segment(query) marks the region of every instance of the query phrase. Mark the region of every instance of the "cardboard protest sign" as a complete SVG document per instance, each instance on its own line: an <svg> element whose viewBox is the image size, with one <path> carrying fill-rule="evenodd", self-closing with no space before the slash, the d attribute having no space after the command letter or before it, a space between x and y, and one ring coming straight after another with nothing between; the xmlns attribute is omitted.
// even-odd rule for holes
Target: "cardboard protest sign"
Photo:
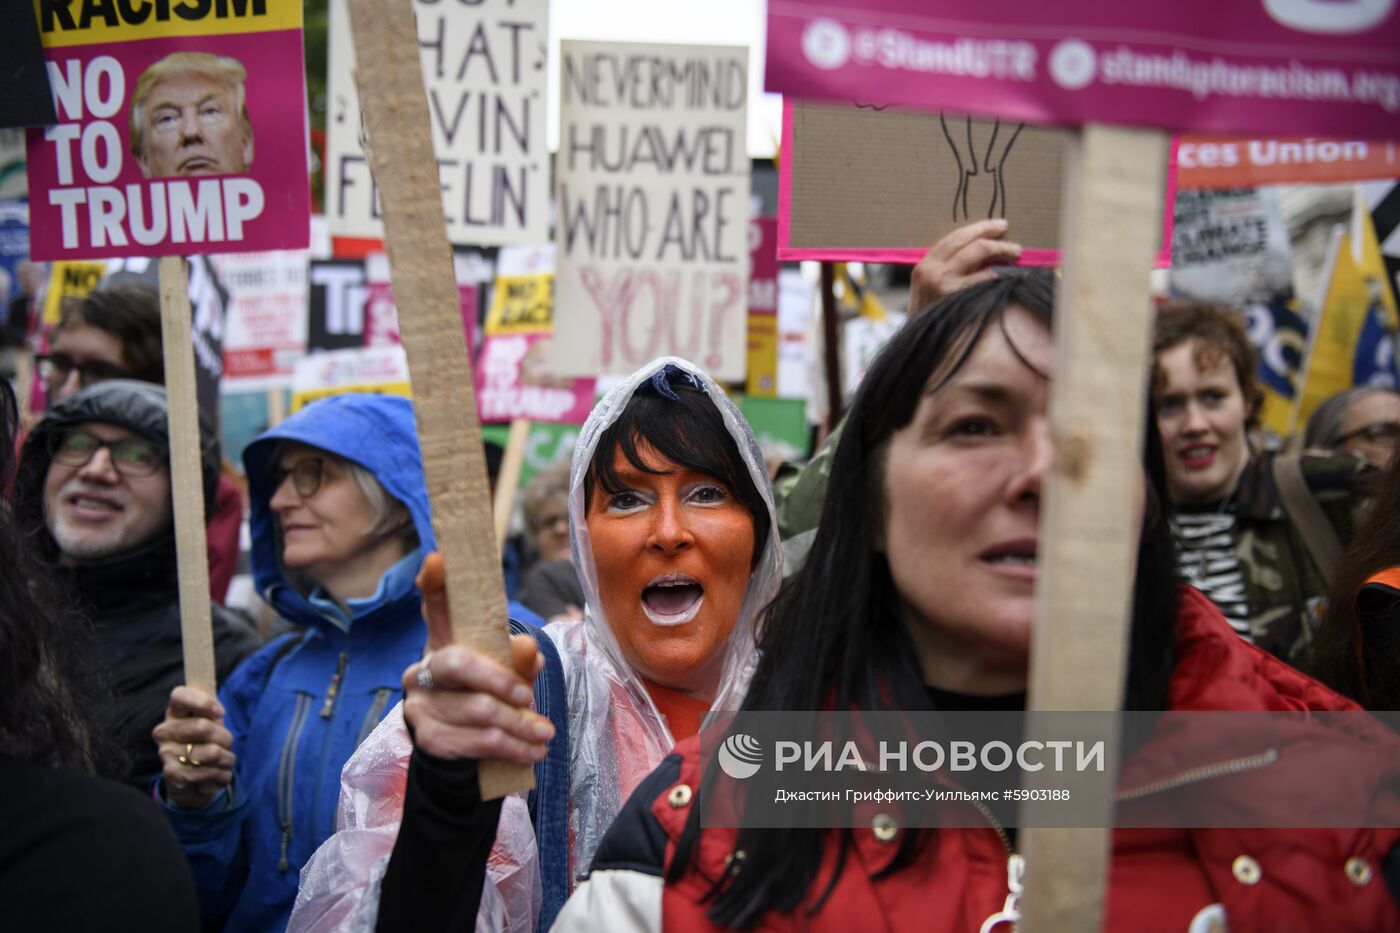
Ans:
<svg viewBox="0 0 1400 933"><path fill-rule="evenodd" d="M433 0L414 2L422 66L449 240L458 245L499 245L548 240L548 155L545 136L548 0L477 0L473 3L440 3ZM383 226L376 191L364 150L359 95L353 76L355 61L346 0L332 0L330 5L329 100L325 206L332 236L383 238Z"/></svg>
<svg viewBox="0 0 1400 933"><path fill-rule="evenodd" d="M779 192L778 257L784 260L822 259L914 263L943 235L964 224L988 218L1006 218L1013 238L1024 247L1022 265L1058 265L1063 173L1071 132L1013 121L977 119L951 112L932 114L878 107L786 101ZM1169 265L1170 191L1159 265Z"/></svg>
<svg viewBox="0 0 1400 933"><path fill-rule="evenodd" d="M766 89L800 99L899 105L935 112L947 108L1043 124L1107 123L1204 132L1318 133L1386 138L1400 133L1400 7L1391 2L1307 0L1225 3L1214 0L1178 0L1168 6L1145 4L1060 4L1031 0L1002 0L993 11L958 0L835 0L816 5L798 0L771 0L768 4Z"/></svg>
<svg viewBox="0 0 1400 933"><path fill-rule="evenodd" d="M1259 137L1186 135L1180 138L1177 148L1177 186L1180 190L1251 187L1281 184L1325 184L1400 178L1400 154L1394 140L1373 140L1324 137Z"/></svg>
<svg viewBox="0 0 1400 933"><path fill-rule="evenodd" d="M795 267L779 270L778 279L777 332L778 348L777 371L777 393L778 397L807 400L814 395L812 347L808 332L813 320L815 289Z"/></svg>
<svg viewBox="0 0 1400 933"><path fill-rule="evenodd" d="M373 254L365 260L311 260L307 277L309 296L308 306L307 349L312 352L374 346L399 345L400 337L397 308L389 279L388 265L383 254ZM477 311L476 263L472 257L459 255L454 262L465 347L474 343Z"/></svg>
<svg viewBox="0 0 1400 933"><path fill-rule="evenodd" d="M350 392L412 396L407 359L402 347L391 346L334 351L304 357L295 364L292 385L291 412L321 398Z"/></svg>
<svg viewBox="0 0 1400 933"><path fill-rule="evenodd" d="M778 298L777 222L776 216L751 219L749 227L750 265L748 312L747 392L749 396L770 398L777 396L778 342L777 310Z"/></svg>
<svg viewBox="0 0 1400 933"><path fill-rule="evenodd" d="M224 255L213 258L215 269L230 295L223 345L224 383L232 391L283 389L291 384L294 365L307 351L309 251L297 250Z"/></svg>
<svg viewBox="0 0 1400 933"><path fill-rule="evenodd" d="M473 372L477 383L477 401L482 422L495 422L519 419L580 424L586 420L595 400L595 381L590 378L559 377L553 373L552 359L558 351L553 337L546 333L487 336Z"/></svg>
<svg viewBox="0 0 1400 933"><path fill-rule="evenodd" d="M559 377L554 370L553 246L503 248L498 261L498 272L485 325L485 336L474 369L479 415L483 422L522 420L582 424L596 399L596 379Z"/></svg>
<svg viewBox="0 0 1400 933"><path fill-rule="evenodd" d="M578 376L630 372L657 355L672 354L692 360L721 380L736 381L744 377L748 249L749 162L746 141L747 50L742 48L627 44L564 41L562 45L561 135L556 171L556 338L568 351L555 358L559 374Z"/></svg>
<svg viewBox="0 0 1400 933"><path fill-rule="evenodd" d="M300 0L225 0L219 3L143 4L43 0L35 5L59 123L28 131L28 163L34 258L45 260L171 255L305 247L307 242L308 193Z"/></svg>
<svg viewBox="0 0 1400 933"><path fill-rule="evenodd" d="M387 257L380 252L365 258L366 283L364 323L364 345L369 347L400 345L401 339L398 312L390 280L390 271ZM462 322L464 344L469 352L474 345L478 303L478 290L474 275L475 258L467 255L454 256L454 272L457 284L458 304Z"/></svg>
<svg viewBox="0 0 1400 933"><path fill-rule="evenodd" d="M1250 340L1259 353L1257 372L1260 395L1259 422L1280 437L1287 433L1295 400L1295 383L1308 330L1306 319L1298 314L1294 300L1292 251L1276 193L1271 189L1236 188L1232 189L1179 191L1176 199L1172 269L1168 275L1168 289L1173 296L1210 302L1224 307L1242 309Z"/></svg>
<svg viewBox="0 0 1400 933"><path fill-rule="evenodd" d="M307 347L310 352L358 348L365 344L365 308L367 292L365 264L357 260L314 260L309 263L308 282L309 293Z"/></svg>
<svg viewBox="0 0 1400 933"><path fill-rule="evenodd" d="M805 414L805 405L802 401L793 399L765 398L744 395L734 398L752 428L766 459L772 457L793 461L803 459L809 452L811 437Z"/></svg>
<svg viewBox="0 0 1400 933"><path fill-rule="evenodd" d="M83 298L96 287L106 272L106 264L101 262L55 262L50 267L49 281L44 294L42 322L46 327L58 324L64 298Z"/></svg>
<svg viewBox="0 0 1400 933"><path fill-rule="evenodd" d="M1179 192L1175 205L1172 254L1173 264L1167 278L1172 294L1234 307L1292 291L1292 251L1276 193L1270 190L1226 189Z"/></svg>

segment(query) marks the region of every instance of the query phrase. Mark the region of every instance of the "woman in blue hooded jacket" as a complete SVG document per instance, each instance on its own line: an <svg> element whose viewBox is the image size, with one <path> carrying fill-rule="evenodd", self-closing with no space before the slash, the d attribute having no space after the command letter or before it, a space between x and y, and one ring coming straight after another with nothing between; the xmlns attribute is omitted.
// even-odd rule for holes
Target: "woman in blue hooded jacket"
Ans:
<svg viewBox="0 0 1400 933"><path fill-rule="evenodd" d="M218 700L188 685L174 689L165 720L153 731L165 770L156 790L195 873L206 927L234 930L283 930L296 895L300 869L334 829L341 768L358 745L402 697L401 673L422 655L426 638L415 577L434 541L411 402L395 396L345 395L316 402L258 438L244 452L251 504L252 563L257 591L280 615L302 629L272 642L240 667L220 690ZM511 616L540 622L520 606L511 603Z"/></svg>

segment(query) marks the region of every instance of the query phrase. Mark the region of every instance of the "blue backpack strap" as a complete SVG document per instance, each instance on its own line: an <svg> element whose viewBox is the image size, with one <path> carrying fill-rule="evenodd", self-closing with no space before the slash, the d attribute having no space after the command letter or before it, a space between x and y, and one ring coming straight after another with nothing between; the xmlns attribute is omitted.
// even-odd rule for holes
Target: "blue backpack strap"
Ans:
<svg viewBox="0 0 1400 933"><path fill-rule="evenodd" d="M547 756L535 765L535 788L528 794L528 806L535 830L540 859L542 884L542 903L538 930L549 930L570 892L568 837L569 754L567 693L562 663L558 650L551 638L537 626L510 619L511 634L528 634L532 636L545 660L544 669L535 684L535 710L549 718L555 729L555 738L550 742Z"/></svg>

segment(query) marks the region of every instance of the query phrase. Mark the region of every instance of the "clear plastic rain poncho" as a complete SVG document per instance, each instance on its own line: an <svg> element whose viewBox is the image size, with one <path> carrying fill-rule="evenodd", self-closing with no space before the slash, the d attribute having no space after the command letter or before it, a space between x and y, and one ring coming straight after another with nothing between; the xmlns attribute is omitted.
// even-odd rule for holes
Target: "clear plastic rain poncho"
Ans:
<svg viewBox="0 0 1400 933"><path fill-rule="evenodd" d="M605 617L585 515L584 480L603 432L617 420L638 388L670 364L690 376L716 406L766 504L771 531L752 572L739 617L725 645L720 683L712 710L737 710L757 662L755 632L756 618L776 594L781 580L781 553L769 482L758 442L738 408L701 369L679 358L659 358L614 387L594 408L582 430L572 460L569 505L573 559L586 599L584 621L551 624L545 629L559 648L567 684L570 776L570 877L576 880L587 869L606 830L635 786L660 763L676 742L638 674L629 666ZM305 868L288 933L374 929L380 886L399 827L411 747L399 705L364 742L344 767L337 833L324 843ZM523 795L506 799L489 863L477 930L533 931L540 904L539 861Z"/></svg>

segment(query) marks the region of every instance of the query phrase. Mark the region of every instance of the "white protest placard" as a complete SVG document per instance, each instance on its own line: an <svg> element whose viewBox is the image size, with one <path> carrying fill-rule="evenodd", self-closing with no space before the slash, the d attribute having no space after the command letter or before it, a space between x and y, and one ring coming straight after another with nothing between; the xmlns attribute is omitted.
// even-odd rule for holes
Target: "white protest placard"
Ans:
<svg viewBox="0 0 1400 933"><path fill-rule="evenodd" d="M295 411L314 401L337 394L356 393L398 395L413 397L406 354L401 346L382 346L332 351L304 357L295 364L292 384L291 410Z"/></svg>
<svg viewBox="0 0 1400 933"><path fill-rule="evenodd" d="M556 164L556 341L556 370L560 375L581 376L630 372L659 355L671 354L690 359L721 380L738 381L744 378L746 356L749 165L746 141L747 48L583 42L565 40L561 57L561 132Z"/></svg>
<svg viewBox="0 0 1400 933"><path fill-rule="evenodd" d="M474 2L414 0L419 47L449 240L454 244L482 246L540 242L548 240L548 155L545 136L548 0L478 0ZM329 101L325 205L332 236L384 237L377 195L363 146L360 101L354 78L355 63L346 0L330 0Z"/></svg>
<svg viewBox="0 0 1400 933"><path fill-rule="evenodd" d="M233 391L282 389L291 385L296 362L306 354L308 333L308 249L222 255L211 258L218 276L229 292L223 342L224 386Z"/></svg>

